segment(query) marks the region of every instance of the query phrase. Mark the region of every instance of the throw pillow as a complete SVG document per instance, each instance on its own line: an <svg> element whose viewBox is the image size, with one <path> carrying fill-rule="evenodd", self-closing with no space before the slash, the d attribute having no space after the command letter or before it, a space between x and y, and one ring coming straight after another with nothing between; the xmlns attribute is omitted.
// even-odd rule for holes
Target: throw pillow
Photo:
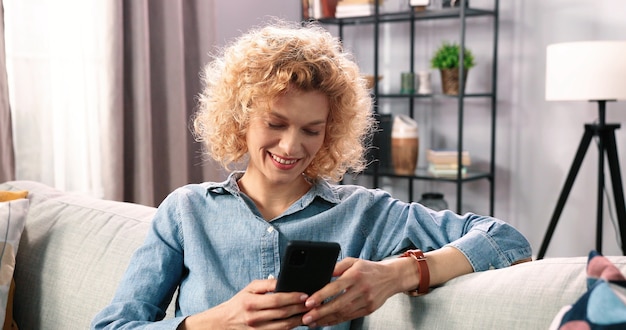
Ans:
<svg viewBox="0 0 626 330"><path fill-rule="evenodd" d="M563 307L551 324L550 329L571 330L593 329L595 330L626 329L626 277L605 257L595 251L591 251L587 263L587 292L572 305Z"/></svg>
<svg viewBox="0 0 626 330"><path fill-rule="evenodd" d="M14 192L8 191L0 191L0 324L3 324L3 329L17 329L17 326L13 320L12 309L14 284L13 279L13 274L15 267L17 251L21 236L24 228L26 215L29 205L29 200L25 199L28 193L25 191Z"/></svg>

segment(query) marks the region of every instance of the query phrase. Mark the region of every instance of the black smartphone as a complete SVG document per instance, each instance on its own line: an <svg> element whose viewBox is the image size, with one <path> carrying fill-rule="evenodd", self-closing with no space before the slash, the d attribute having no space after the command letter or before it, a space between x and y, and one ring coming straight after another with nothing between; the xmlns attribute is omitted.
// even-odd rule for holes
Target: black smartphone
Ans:
<svg viewBox="0 0 626 330"><path fill-rule="evenodd" d="M276 292L302 292L310 295L317 291L330 282L332 275L340 250L340 245L335 242L301 241L289 241L286 250L281 262L281 269L278 278Z"/></svg>

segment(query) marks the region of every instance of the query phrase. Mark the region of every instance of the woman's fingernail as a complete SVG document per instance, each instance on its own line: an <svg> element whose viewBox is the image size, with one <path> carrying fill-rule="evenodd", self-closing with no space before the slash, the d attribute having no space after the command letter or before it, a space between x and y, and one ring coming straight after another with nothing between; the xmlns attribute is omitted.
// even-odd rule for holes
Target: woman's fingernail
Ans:
<svg viewBox="0 0 626 330"><path fill-rule="evenodd" d="M310 316L306 316L302 318L304 319L302 320L305 325L310 324L308 323L312 322L312 317Z"/></svg>

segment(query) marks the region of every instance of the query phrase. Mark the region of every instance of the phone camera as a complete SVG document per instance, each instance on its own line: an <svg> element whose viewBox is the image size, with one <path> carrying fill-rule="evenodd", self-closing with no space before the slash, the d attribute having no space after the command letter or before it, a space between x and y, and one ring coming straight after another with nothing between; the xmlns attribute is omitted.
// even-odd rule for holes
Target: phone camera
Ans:
<svg viewBox="0 0 626 330"><path fill-rule="evenodd" d="M302 249L296 251L290 256L289 260L289 264L292 266L302 266L305 264L307 256L307 251Z"/></svg>

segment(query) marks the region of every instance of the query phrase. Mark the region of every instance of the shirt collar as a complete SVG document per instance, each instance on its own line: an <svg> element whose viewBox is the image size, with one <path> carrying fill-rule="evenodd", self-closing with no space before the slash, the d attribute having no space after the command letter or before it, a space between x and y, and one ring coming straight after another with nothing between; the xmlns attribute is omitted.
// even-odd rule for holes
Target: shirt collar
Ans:
<svg viewBox="0 0 626 330"><path fill-rule="evenodd" d="M317 196L331 203L336 204L340 203L340 199L330 183L322 179L320 179L313 182L312 188L305 194L301 200L302 205L307 205L313 202L313 201ZM233 171L225 181L221 182L213 182L207 183L207 192L220 193L220 194L229 193L238 197L241 191L240 190L237 182L243 175L245 171Z"/></svg>

